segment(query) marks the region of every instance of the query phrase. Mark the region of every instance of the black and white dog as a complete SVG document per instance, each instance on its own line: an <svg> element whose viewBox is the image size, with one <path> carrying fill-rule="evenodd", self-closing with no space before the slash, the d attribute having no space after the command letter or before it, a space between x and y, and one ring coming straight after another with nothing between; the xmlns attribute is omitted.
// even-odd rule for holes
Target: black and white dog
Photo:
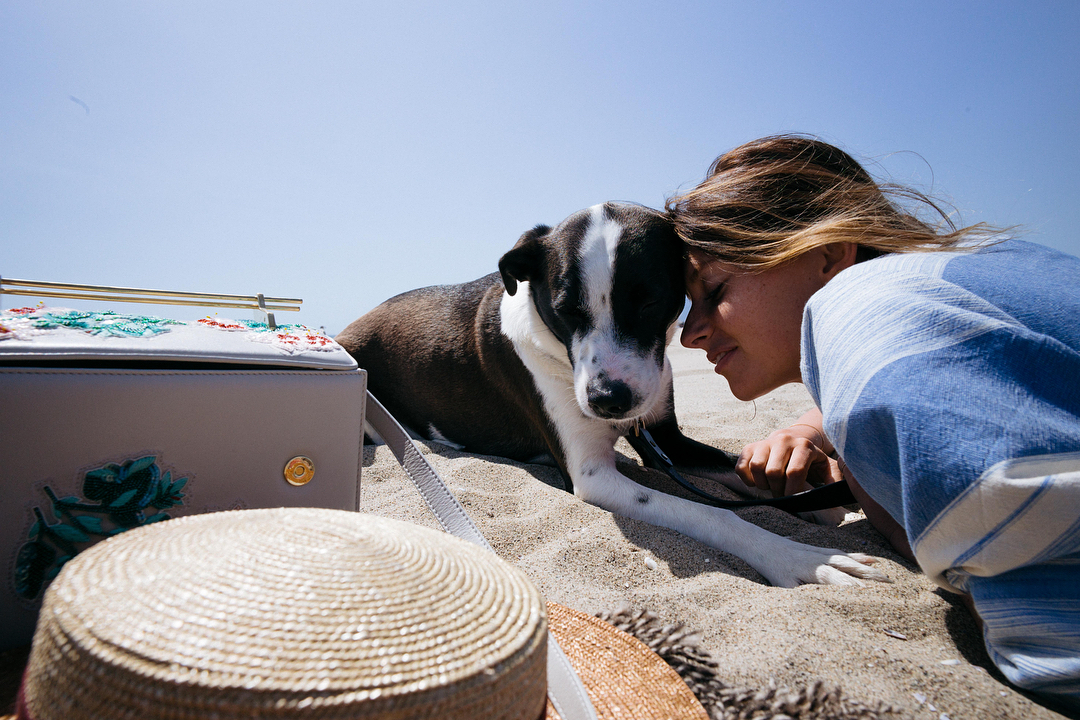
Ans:
<svg viewBox="0 0 1080 720"><path fill-rule="evenodd" d="M673 406L672 375L665 353L684 302L683 249L671 225L661 213L637 205L606 203L578 212L554 228L541 225L525 233L499 263L499 272L466 284L418 289L392 298L348 326L337 338L368 372L370 391L405 425L420 436L473 451L527 462L550 454L579 498L617 514L670 528L745 560L776 586L806 583L855 584L858 578L885 579L866 556L816 548L782 538L729 512L642 487L616 470L614 445L640 418L675 465L731 469L731 459L722 452L685 437L678 429Z"/></svg>

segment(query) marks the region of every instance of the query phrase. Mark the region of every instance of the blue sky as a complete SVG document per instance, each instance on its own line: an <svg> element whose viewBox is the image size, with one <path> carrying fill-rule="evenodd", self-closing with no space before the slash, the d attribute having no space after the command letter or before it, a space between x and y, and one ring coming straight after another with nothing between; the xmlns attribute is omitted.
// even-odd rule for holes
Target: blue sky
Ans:
<svg viewBox="0 0 1080 720"><path fill-rule="evenodd" d="M780 132L806 132L843 146L880 178L914 185L954 204L962 221L1020 225L1029 239L1080 255L1080 3L1062 2L487 2L25 2L0 4L0 274L6 277L304 298L304 311L280 318L337 331L382 300L413 287L469 280L490 272L523 231L606 199L661 206L668 195L699 182L714 156L749 139ZM177 317L196 317L211 311L140 308ZM26 303L5 297L4 308Z"/></svg>

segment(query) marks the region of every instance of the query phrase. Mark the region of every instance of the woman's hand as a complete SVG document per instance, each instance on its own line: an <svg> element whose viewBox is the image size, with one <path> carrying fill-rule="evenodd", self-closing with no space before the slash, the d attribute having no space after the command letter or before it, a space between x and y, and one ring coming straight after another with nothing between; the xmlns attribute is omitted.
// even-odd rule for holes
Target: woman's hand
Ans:
<svg viewBox="0 0 1080 720"><path fill-rule="evenodd" d="M838 464L826 454L833 449L823 434L821 412L815 409L803 415L796 423L773 433L765 439L745 446L736 464L736 473L748 485L767 490L775 497L787 495L809 489L811 483L818 485L839 481L842 477Z"/></svg>
<svg viewBox="0 0 1080 720"><path fill-rule="evenodd" d="M775 498L810 489L810 483L818 485L839 481L842 477L837 463L812 441L800 433L798 429L786 428L775 432L763 440L744 446L734 469L744 483L770 491Z"/></svg>

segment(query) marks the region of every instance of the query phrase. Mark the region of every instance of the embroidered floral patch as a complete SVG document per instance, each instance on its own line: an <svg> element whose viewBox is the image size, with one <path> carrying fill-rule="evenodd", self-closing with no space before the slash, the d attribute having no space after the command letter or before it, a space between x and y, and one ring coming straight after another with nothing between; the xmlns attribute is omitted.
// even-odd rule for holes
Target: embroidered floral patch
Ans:
<svg viewBox="0 0 1080 720"><path fill-rule="evenodd" d="M246 338L254 342L267 343L289 353L296 353L314 350L334 351L338 347L335 342L320 331L299 324L279 325L272 329L265 322L249 321L238 321L207 317L197 321L207 327L225 331L247 333Z"/></svg>
<svg viewBox="0 0 1080 720"><path fill-rule="evenodd" d="M230 331L245 331L248 329L246 326L234 321L216 318L206 317L197 321L199 324L216 329Z"/></svg>
<svg viewBox="0 0 1080 720"><path fill-rule="evenodd" d="M24 339L42 332L35 329L32 322L24 318L44 308L43 302L35 307L13 308L0 313L0 341L10 339Z"/></svg>
<svg viewBox="0 0 1080 720"><path fill-rule="evenodd" d="M92 335L123 337L149 337L169 331L171 326L184 324L180 321L150 316L127 315L111 311L95 312L55 308L37 307L33 308L21 308L4 312L3 323L7 332L0 339L11 337L23 339L45 332L64 328L82 331Z"/></svg>
<svg viewBox="0 0 1080 720"><path fill-rule="evenodd" d="M49 525L40 507L33 507L35 520L17 557L14 576L16 593L26 600L36 599L44 588L60 571L65 563L81 551L97 541L139 526L171 518L165 510L183 504L184 488L188 478L172 480L170 471L161 472L155 456L146 456L120 464L112 463L86 473L83 480L82 497L59 497L46 485L44 491L51 502L52 515L60 521ZM158 512L147 516L146 511L154 507Z"/></svg>

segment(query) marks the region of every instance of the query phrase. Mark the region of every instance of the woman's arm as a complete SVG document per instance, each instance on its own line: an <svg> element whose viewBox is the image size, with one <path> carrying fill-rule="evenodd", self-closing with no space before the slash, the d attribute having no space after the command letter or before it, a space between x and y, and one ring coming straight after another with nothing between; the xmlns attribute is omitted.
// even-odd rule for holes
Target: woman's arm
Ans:
<svg viewBox="0 0 1080 720"><path fill-rule="evenodd" d="M790 426L786 430L804 435L815 443L825 454L831 454L834 449L823 431L823 418L819 409L814 408L808 411Z"/></svg>
<svg viewBox="0 0 1080 720"><path fill-rule="evenodd" d="M839 467L843 477L847 482L853 494L859 503L868 520L890 543L897 552L910 561L918 564L911 548L904 528L892 518L887 511L870 497L857 482L844 462L840 459Z"/></svg>
<svg viewBox="0 0 1080 720"><path fill-rule="evenodd" d="M736 464L736 472L746 484L770 490L774 496L787 495L809 489L808 479L825 483L846 479L852 491L870 522L902 556L911 561L916 562L903 527L897 522L861 488L842 460L838 462L829 457L834 448L823 432L823 422L821 412L815 408L806 413L790 426L776 431L765 439L748 445L744 448Z"/></svg>

